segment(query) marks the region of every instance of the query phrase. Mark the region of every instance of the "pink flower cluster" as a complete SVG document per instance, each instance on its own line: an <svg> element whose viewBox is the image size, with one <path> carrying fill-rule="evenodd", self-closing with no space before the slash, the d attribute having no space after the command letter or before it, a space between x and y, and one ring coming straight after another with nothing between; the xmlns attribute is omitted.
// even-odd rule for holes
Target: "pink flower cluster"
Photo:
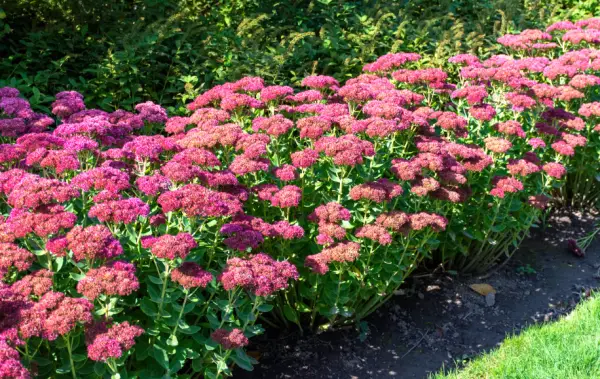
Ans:
<svg viewBox="0 0 600 379"><path fill-rule="evenodd" d="M139 289L139 282L135 274L135 266L130 263L122 261L113 261L97 269L91 269L86 273L86 277L79 281L77 285L77 291L92 301L100 295L113 296L126 296Z"/></svg>
<svg viewBox="0 0 600 379"><path fill-rule="evenodd" d="M172 260L178 258L185 259L191 250L197 247L197 244L192 235L188 233L180 233L176 235L171 235L167 234L159 237L148 240L146 247L150 249L151 253L158 258Z"/></svg>
<svg viewBox="0 0 600 379"><path fill-rule="evenodd" d="M53 279L54 272L46 269L41 269L25 276L11 285L11 289L14 293L22 295L24 298L33 295L40 297L50 291L53 285Z"/></svg>
<svg viewBox="0 0 600 379"><path fill-rule="evenodd" d="M218 279L222 284L224 289L231 290L237 287L241 287L251 292L257 296L268 296L279 290L287 288L289 284L287 280L294 280L298 279L298 271L294 265L286 261L277 261L262 252L251 256L245 259L239 258L231 258L227 260L227 264L224 270L221 274Z"/></svg>
<svg viewBox="0 0 600 379"><path fill-rule="evenodd" d="M97 259L102 260L107 260L123 254L123 249L120 243L106 226L100 225L96 225L85 227L77 225L66 234L67 247L73 252L73 258L77 261L88 260L93 261Z"/></svg>
<svg viewBox="0 0 600 379"><path fill-rule="evenodd" d="M86 334L86 339L88 358L94 361L100 361L105 362L109 359L117 359L121 357L123 353L131 349L135 344L135 339L143 334L144 330L138 326L131 325L126 321L118 324L113 324L109 327L103 323L99 323L91 327Z"/></svg>
<svg viewBox="0 0 600 379"><path fill-rule="evenodd" d="M244 334L242 329L235 328L230 331L223 329L218 329L211 333L211 338L225 349L235 349L240 348L246 346L249 342L248 338Z"/></svg>
<svg viewBox="0 0 600 379"><path fill-rule="evenodd" d="M70 332L78 325L91 323L93 318L91 312L93 308L93 304L86 299L82 298L75 298L67 297L64 293L56 292L46 292L39 300L30 307L25 309L20 317L22 317L18 327L20 335L24 338L29 338L35 336L42 337L51 341Z"/></svg>
<svg viewBox="0 0 600 379"><path fill-rule="evenodd" d="M331 202L326 204L318 206L308 217L309 221L313 222L318 224L318 228L319 234L316 239L317 243L321 245L331 244L336 240L341 240L346 238L346 230L339 224L343 221L349 221L351 217L350 211L337 202Z"/></svg>
<svg viewBox="0 0 600 379"><path fill-rule="evenodd" d="M140 217L148 217L150 210L149 205L138 198L128 198L121 200L113 200L100 203L91 207L88 214L92 218L96 218L101 222L130 224L136 221Z"/></svg>
<svg viewBox="0 0 600 379"><path fill-rule="evenodd" d="M213 275L210 273L204 270L197 264L193 262L185 262L171 272L171 280L177 283L187 289L199 287L205 288L213 279Z"/></svg>
<svg viewBox="0 0 600 379"><path fill-rule="evenodd" d="M347 241L343 241L334 244L324 249L318 254L307 256L305 260L305 266L309 267L316 273L323 275L329 271L329 264L332 262L353 262L359 257L360 245L359 243Z"/></svg>

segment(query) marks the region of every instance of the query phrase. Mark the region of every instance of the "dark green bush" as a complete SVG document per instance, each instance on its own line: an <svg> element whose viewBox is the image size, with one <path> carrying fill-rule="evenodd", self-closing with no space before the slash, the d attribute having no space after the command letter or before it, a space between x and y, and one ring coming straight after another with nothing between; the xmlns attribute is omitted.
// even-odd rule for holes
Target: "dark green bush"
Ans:
<svg viewBox="0 0 600 379"><path fill-rule="evenodd" d="M258 75L273 83L296 83L308 73L316 72L331 75L342 80L357 74L364 64L387 52L408 51L427 53L432 64L440 65L450 56L459 52L482 53L496 37L509 31L547 24L550 19L573 16L579 18L598 13L597 1L554 0L550 1L502 0L383 1L301 0L288 1L228 0L216 2L205 0L119 0L107 2L90 0L0 0L3 17L0 21L0 84L18 87L38 109L44 110L51 99L48 95L71 88L85 93L88 106L106 109L127 108L143 100L153 99L176 108L199 91L221 82L235 80L247 75Z"/></svg>

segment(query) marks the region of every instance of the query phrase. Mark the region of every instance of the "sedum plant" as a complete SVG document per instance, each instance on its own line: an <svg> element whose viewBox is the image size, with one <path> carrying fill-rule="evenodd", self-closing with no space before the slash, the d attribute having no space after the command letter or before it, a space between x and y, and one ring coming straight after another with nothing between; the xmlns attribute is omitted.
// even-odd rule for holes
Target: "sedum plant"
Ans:
<svg viewBox="0 0 600 379"><path fill-rule="evenodd" d="M422 63L427 60L415 53L389 53L364 66L363 74L341 83L331 76L311 75L301 80L302 90L280 85L270 86L260 77L247 77L206 90L187 105L188 113L169 116L163 107L150 101L135 105L135 112L88 109L80 92L58 92L49 114L36 113L15 88L0 88L0 211L0 293L0 372L3 377L55 376L134 377L204 376L212 379L230 375L233 364L250 371L255 361L243 349L266 326L311 331L358 323L387 301L417 267L427 261L465 272L484 272L507 261L529 230L541 218L552 200L584 203L596 195L593 180L598 171L597 126L600 52L593 47L600 39L600 20L589 19L501 37L497 42L509 52L483 60L467 53L450 58L448 71Z"/></svg>

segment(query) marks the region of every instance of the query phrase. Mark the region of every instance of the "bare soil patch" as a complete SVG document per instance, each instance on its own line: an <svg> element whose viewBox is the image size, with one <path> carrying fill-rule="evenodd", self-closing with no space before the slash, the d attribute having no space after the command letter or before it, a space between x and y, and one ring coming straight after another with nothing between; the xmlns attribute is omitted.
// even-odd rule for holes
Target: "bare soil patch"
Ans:
<svg viewBox="0 0 600 379"><path fill-rule="evenodd" d="M459 277L448 274L439 274L412 278L397 296L366 320L370 332L362 342L354 329L336 331L310 336L300 336L296 334L280 335L273 331L263 337L255 339L250 349L258 352L260 363L252 373L236 369L234 377L239 379L312 378L341 378L345 379L368 378L427 378L428 374L466 362L473 357L498 345L508 334L516 333L531 323L548 322L571 311L578 302L600 284L600 243L594 241L583 258L576 257L567 250L567 239L583 237L592 227L595 216L561 212L552 216L544 230L535 230L507 265L485 279L474 277ZM469 288L473 283L487 283L496 289L495 299L488 299Z"/></svg>

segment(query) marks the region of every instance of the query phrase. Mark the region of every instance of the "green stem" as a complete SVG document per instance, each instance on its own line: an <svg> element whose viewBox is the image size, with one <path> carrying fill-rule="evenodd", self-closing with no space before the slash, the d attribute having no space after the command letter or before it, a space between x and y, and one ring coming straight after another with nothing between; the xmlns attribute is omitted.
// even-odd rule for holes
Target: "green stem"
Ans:
<svg viewBox="0 0 600 379"><path fill-rule="evenodd" d="M210 251L209 256L209 260L205 268L207 270L209 269L215 254L216 254L216 248L218 240L220 227L221 227L219 223L218 226L215 232L215 237L213 241L212 248Z"/></svg>
<svg viewBox="0 0 600 379"><path fill-rule="evenodd" d="M317 309L316 305L317 301L319 298L319 293L318 289L321 276L318 276L315 285L315 298L313 299L312 306L312 310L310 322L310 327L311 331L313 329L316 318Z"/></svg>
<svg viewBox="0 0 600 379"><path fill-rule="evenodd" d="M174 336L176 334L178 327L179 322L181 319L183 315L186 304L188 299L190 295L189 291L186 288L184 291L185 293L184 300L176 322L172 332L170 336ZM193 290L192 294L194 292Z"/></svg>
<svg viewBox="0 0 600 379"><path fill-rule="evenodd" d="M331 328L334 324L336 320L339 313L339 309L338 304L341 287L342 272L341 268L338 268L339 273L338 278L337 292L336 295L335 306L337 311L335 315L333 317L330 322L330 326Z"/></svg>
<svg viewBox="0 0 600 379"><path fill-rule="evenodd" d="M113 359L108 359L106 362L109 368L113 374L117 374L118 372L115 362L114 363Z"/></svg>
<svg viewBox="0 0 600 379"><path fill-rule="evenodd" d="M68 352L69 356L70 366L73 379L75 379L77 378L75 370L74 362L72 356L72 348L70 338L69 336L65 336L64 339L65 339Z"/></svg>
<svg viewBox="0 0 600 379"><path fill-rule="evenodd" d="M167 285L169 281L169 277L170 269L169 265L165 264L165 270L163 276L159 271L159 276L160 276L163 283L160 302L159 304L158 315L157 317L160 318L162 315L163 308L164 302L164 298L166 294Z"/></svg>
<svg viewBox="0 0 600 379"><path fill-rule="evenodd" d="M209 298L206 302L202 310L194 322L194 324L197 324L202 316L204 315L211 301L215 295L216 291L215 293L212 293Z"/></svg>
<svg viewBox="0 0 600 379"><path fill-rule="evenodd" d="M104 306L105 310L105 318L107 322L109 320L110 304L110 298L105 302Z"/></svg>
<svg viewBox="0 0 600 379"><path fill-rule="evenodd" d="M341 174L339 178L340 182L340 183L338 191L338 195L337 202L340 204L343 196L343 187L344 173L344 169L342 166L341 171L342 169Z"/></svg>

